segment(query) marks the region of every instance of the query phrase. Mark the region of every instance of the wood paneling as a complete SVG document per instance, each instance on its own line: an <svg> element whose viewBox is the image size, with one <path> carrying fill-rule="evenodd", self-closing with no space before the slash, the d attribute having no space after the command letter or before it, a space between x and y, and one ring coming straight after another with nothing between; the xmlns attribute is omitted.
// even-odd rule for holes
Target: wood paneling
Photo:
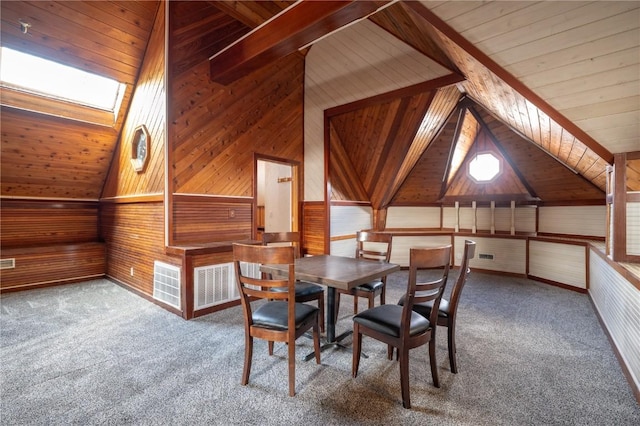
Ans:
<svg viewBox="0 0 640 426"><path fill-rule="evenodd" d="M127 85L119 111L115 117L102 114L38 97L22 95L19 99L3 88L3 105L13 105L16 109L3 106L0 121L2 129L2 195L51 199L99 199L129 104L147 46L148 39L160 1L110 1L92 2L12 1L1 3L2 26L1 35L2 45L114 79ZM21 32L19 20L31 24L26 35Z"/></svg>
<svg viewBox="0 0 640 426"><path fill-rule="evenodd" d="M106 269L105 246L98 239L98 202L53 202L29 200L10 200L2 200L2 213L0 227L0 239L3 259L15 258L15 268L1 271L1 290L31 288L39 286L66 283L104 275Z"/></svg>
<svg viewBox="0 0 640 426"><path fill-rule="evenodd" d="M303 202L303 223L302 244L304 253L311 255L316 255L325 254L329 247L326 247L325 238L328 234L326 227L326 205L322 202Z"/></svg>
<svg viewBox="0 0 640 426"><path fill-rule="evenodd" d="M24 200L2 200L2 212L0 226L0 242L3 250L18 247L28 247L48 245L57 245L74 244L98 241L98 202L55 202Z"/></svg>
<svg viewBox="0 0 640 426"><path fill-rule="evenodd" d="M188 70L174 69L173 82L171 86L169 109L171 125L170 144L172 163L171 188L174 193L253 197L253 157L255 153L302 162L302 112L304 60L301 54L295 53L270 66L264 67L226 87L209 81L208 60L195 42L187 45L173 44L174 40L186 31L188 21L178 20L170 24L171 37L170 60L172 65L177 61L186 61L193 64ZM208 16L197 2L177 2L176 7L185 15L191 7L201 11L200 20L207 20ZM209 31L216 34L224 32L225 25ZM204 31L199 37L208 37L208 33ZM176 221L181 219L174 214Z"/></svg>
<svg viewBox="0 0 640 426"><path fill-rule="evenodd" d="M365 107L331 117L331 125L335 130L331 144L332 148L330 169L336 173L329 176L333 191L361 195L356 191L345 190L339 185L353 185L360 182L368 198L363 201L370 201L375 210L386 207L403 181L412 169L454 107L458 97L457 89L453 86L439 90L432 90ZM357 177L340 178L340 174L351 168Z"/></svg>
<svg viewBox="0 0 640 426"><path fill-rule="evenodd" d="M165 13L163 6L157 14L155 22L149 41L147 52L140 70L140 76L121 135L102 193L102 198L107 198L145 194L155 194L164 192L165 177L166 113L166 94L164 22ZM148 153L149 159L144 172L137 173L131 165L132 138L136 128L141 125L145 125L150 135L150 149Z"/></svg>
<svg viewBox="0 0 640 426"><path fill-rule="evenodd" d="M2 45L7 46L115 79L131 85L135 84L159 2L155 1L86 1L82 2L70 1L61 2L45 1L2 1ZM32 24L26 36L20 32L19 20Z"/></svg>
<svg viewBox="0 0 640 426"><path fill-rule="evenodd" d="M624 362L632 384L635 383L635 391L636 397L640 397L640 390L637 385L640 381L640 359L637 355L640 351L640 288L634 286L630 280L616 270L617 264L611 261L598 250L591 249L589 259L589 289L590 297L611 339ZM624 269L618 266L619 270Z"/></svg>
<svg viewBox="0 0 640 426"><path fill-rule="evenodd" d="M2 196L31 197L47 199L83 199L98 200L112 155L116 134L111 130L88 124L62 119L48 117L33 113L20 111L2 107L0 123L2 130L2 185Z"/></svg>
<svg viewBox="0 0 640 426"><path fill-rule="evenodd" d="M450 71L394 37L390 37L388 32L367 19L346 28L316 43L310 48L306 58L305 83L305 163L305 200L312 201L325 200L324 156L324 110L448 75Z"/></svg>
<svg viewBox="0 0 640 426"><path fill-rule="evenodd" d="M251 239L253 226L252 207L252 199L238 199L215 197L201 197L175 196L173 206L173 245L182 245Z"/></svg>
<svg viewBox="0 0 640 426"><path fill-rule="evenodd" d="M230 45L210 58L210 76L213 81L226 85L262 67L270 64L308 45L338 29L372 13L385 4L390 0L370 1L359 1L327 2L297 2L287 9L251 32Z"/></svg>
<svg viewBox="0 0 640 426"><path fill-rule="evenodd" d="M1 291L32 288L42 286L81 281L104 276L106 267L105 244L97 242L88 243L57 245L3 249L2 254L3 259L11 258L15 259L15 268L2 270L0 274L0 287Z"/></svg>
<svg viewBox="0 0 640 426"><path fill-rule="evenodd" d="M100 221L100 233L106 244L107 252L107 275L121 282L146 295L153 295L153 262L157 260L175 264L175 260L165 255L164 246L164 208L161 202L121 204L102 202L101 206ZM130 272L133 267L133 276Z"/></svg>

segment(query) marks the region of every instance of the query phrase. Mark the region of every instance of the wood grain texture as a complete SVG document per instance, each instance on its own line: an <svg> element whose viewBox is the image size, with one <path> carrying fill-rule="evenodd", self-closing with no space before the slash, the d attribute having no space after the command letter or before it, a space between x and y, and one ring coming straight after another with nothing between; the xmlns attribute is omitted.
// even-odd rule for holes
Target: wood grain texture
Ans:
<svg viewBox="0 0 640 426"><path fill-rule="evenodd" d="M389 1L385 1L297 2L259 27L229 45L223 50L213 55L210 59L210 78L217 83L227 85L249 74L286 56L291 54L338 29L370 14Z"/></svg>
<svg viewBox="0 0 640 426"><path fill-rule="evenodd" d="M252 207L252 199L235 199L216 197L194 197L176 196L173 205L173 222L172 237L173 245L184 245L224 241L247 240L251 239L253 226Z"/></svg>
<svg viewBox="0 0 640 426"><path fill-rule="evenodd" d="M303 218L302 251L309 255L319 255L327 253L328 249L327 245L328 243L326 225L327 218L326 215L326 205L322 202L303 202Z"/></svg>
<svg viewBox="0 0 640 426"><path fill-rule="evenodd" d="M15 268L2 270L0 274L0 291L29 289L44 286L61 284L82 281L104 276L106 268L105 243L95 242L78 244L52 245L35 247L3 249L2 258L15 258Z"/></svg>
<svg viewBox="0 0 640 426"><path fill-rule="evenodd" d="M71 201L59 202L28 200L9 200L2 200L2 214L0 220L0 242L3 250L11 248L58 245L66 245L98 241L98 202L75 202Z"/></svg>
<svg viewBox="0 0 640 426"><path fill-rule="evenodd" d="M81 199L98 200L112 155L116 136L115 132L93 125L35 114L2 107L0 122L2 130L2 180L1 184L3 196L30 197L49 199Z"/></svg>
<svg viewBox="0 0 640 426"><path fill-rule="evenodd" d="M164 20L165 14L162 7L156 17L155 25L152 30L146 55L141 66L139 79L118 144L113 157L102 193L103 198L127 196L145 194L155 194L164 192L165 175L166 117L166 89L164 33L165 24ZM145 125L150 135L150 149L148 153L149 159L144 172L137 173L132 166L131 162L132 146L132 138L136 128L141 125Z"/></svg>
<svg viewBox="0 0 640 426"><path fill-rule="evenodd" d="M145 295L153 295L153 262L157 260L175 264L175 261L165 254L164 245L164 210L162 202L121 204L102 202L100 210L100 234L106 245L107 254L106 259L106 274L111 277ZM131 268L135 269L132 277Z"/></svg>
<svg viewBox="0 0 640 426"><path fill-rule="evenodd" d="M252 181L254 152L270 156L289 159L302 162L302 108L304 60L300 54L292 54L273 65L260 69L226 88L210 81L207 58L195 42L183 45L176 42L186 29L187 21L178 20L171 23L170 62L186 61L192 64L188 70L174 68L170 90L169 116L170 126L169 146L172 163L171 188L173 193L196 194L208 194L228 196L254 196ZM206 21L208 17L199 2L180 2L175 6L183 14L187 14L189 8L195 8L202 13L198 18ZM213 34L224 34L225 26L209 30ZM209 37L209 33L204 32L199 37Z"/></svg>

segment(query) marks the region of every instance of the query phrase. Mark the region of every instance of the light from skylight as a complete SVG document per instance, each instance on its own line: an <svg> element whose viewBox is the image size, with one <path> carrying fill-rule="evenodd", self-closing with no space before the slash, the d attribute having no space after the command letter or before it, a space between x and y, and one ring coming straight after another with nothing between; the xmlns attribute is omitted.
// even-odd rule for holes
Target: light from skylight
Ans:
<svg viewBox="0 0 640 426"><path fill-rule="evenodd" d="M469 173L477 182L484 182L491 181L500 171L500 160L490 153L483 153L475 156L469 163Z"/></svg>
<svg viewBox="0 0 640 426"><path fill-rule="evenodd" d="M65 100L79 104L114 112L118 104L118 96L124 85L112 79L104 77L17 51L1 46L0 55L0 79L4 85L8 85L17 89L41 95Z"/></svg>

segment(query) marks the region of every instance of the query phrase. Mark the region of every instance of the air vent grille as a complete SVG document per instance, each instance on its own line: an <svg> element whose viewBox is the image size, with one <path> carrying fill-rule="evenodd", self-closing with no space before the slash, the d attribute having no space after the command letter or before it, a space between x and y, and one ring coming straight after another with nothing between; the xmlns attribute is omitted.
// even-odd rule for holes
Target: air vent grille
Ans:
<svg viewBox="0 0 640 426"><path fill-rule="evenodd" d="M0 262L0 270L9 269L14 269L15 267L15 258L10 258L6 259L1 259Z"/></svg>
<svg viewBox="0 0 640 426"><path fill-rule="evenodd" d="M158 300L168 304L178 309L181 309L180 288L181 290L180 273L180 268L173 265L166 264L162 262L156 261L154 263L154 278L153 297Z"/></svg>

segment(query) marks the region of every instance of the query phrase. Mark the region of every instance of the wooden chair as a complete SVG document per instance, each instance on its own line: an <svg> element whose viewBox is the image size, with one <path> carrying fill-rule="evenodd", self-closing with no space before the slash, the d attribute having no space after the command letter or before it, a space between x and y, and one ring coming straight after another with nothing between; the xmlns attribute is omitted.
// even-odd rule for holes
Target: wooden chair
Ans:
<svg viewBox="0 0 640 426"><path fill-rule="evenodd" d="M476 242L465 239L465 245L458 278L451 292L451 300L442 299L438 310L437 325L447 327L448 331L448 350L451 372L457 373L455 334L457 311L462 291L470 272L469 265L469 260L475 257ZM422 315L426 318L430 318L433 306L433 302L415 303L412 309ZM401 306L404 302L404 297L398 302Z"/></svg>
<svg viewBox="0 0 640 426"><path fill-rule="evenodd" d="M433 248L410 248L410 260L408 285L404 306L387 304L372 308L353 316L354 327L352 377L357 377L362 345L362 334L367 335L388 345L388 359L393 359L393 350L397 347L400 369L400 375L403 406L410 409L409 366L409 350L429 343L429 354L432 377L435 386L439 387L435 350L436 346L436 338L437 308L428 319L412 310L414 303L424 303L432 300L434 308L439 307L443 292L446 285L449 270L451 251L451 244L443 247ZM424 268L441 268L442 273L437 279L426 282L417 282L417 271Z"/></svg>
<svg viewBox="0 0 640 426"><path fill-rule="evenodd" d="M297 302L305 302L316 301L319 311L321 332L325 331L325 307L324 298L325 292L322 286L312 283L301 281L296 281L295 289L296 299ZM297 232L272 232L270 233L264 233L262 237L263 245L283 243L292 243L296 259L300 256L300 245L301 247L300 234ZM278 291L276 288L274 291Z"/></svg>
<svg viewBox="0 0 640 426"><path fill-rule="evenodd" d="M314 306L295 302L295 259L293 247L268 247L256 245L248 245L233 243L233 256L236 279L240 294L244 317L245 333L245 357L241 385L247 385L251 368L254 337L268 341L269 354L273 356L273 341L288 343L289 396L295 396L295 341L308 330L312 328L316 363L320 365L320 341L318 309ZM279 279L253 278L242 273L240 262L288 265L288 277ZM252 303L260 299L267 299L256 310L252 310ZM286 287L285 292L272 289Z"/></svg>
<svg viewBox="0 0 640 426"><path fill-rule="evenodd" d="M392 246L392 235L385 233L378 233L367 231L360 231L356 233L356 244L357 242L355 257L359 258L388 263L390 258ZM337 321L339 311L340 299L340 294L346 294L354 296L354 314L358 314L358 297L363 297L368 299L368 309L373 308L375 297L379 295L381 305L385 304L386 284L386 276L378 280L363 284L348 290L336 289L335 306L334 318Z"/></svg>

